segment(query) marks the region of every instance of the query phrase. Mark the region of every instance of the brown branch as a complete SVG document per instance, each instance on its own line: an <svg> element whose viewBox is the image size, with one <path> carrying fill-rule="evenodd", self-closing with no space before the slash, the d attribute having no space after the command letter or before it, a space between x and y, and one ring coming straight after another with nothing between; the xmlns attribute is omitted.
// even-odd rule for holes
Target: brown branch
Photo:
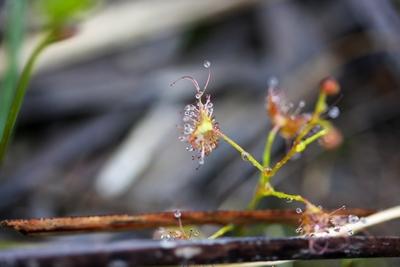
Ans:
<svg viewBox="0 0 400 267"><path fill-rule="evenodd" d="M188 241L163 241L133 240L102 244L53 244L43 247L14 249L6 251L0 251L0 266L67 266L82 267L122 266L167 265L208 264L265 261L288 260L301 260L347 258L390 257L400 257L400 237L371 237L353 236L351 237L310 239L304 238L282 238L278 239L258 238L226 238L214 240Z"/></svg>
<svg viewBox="0 0 400 267"><path fill-rule="evenodd" d="M134 215L113 215L93 216L71 217L48 218L30 219L5 220L1 222L1 226L11 228L24 234L56 233L69 232L67 233L84 232L119 231L144 229L178 225L178 221L173 212L162 212L158 213L149 213ZM299 215L293 210L260 210L256 211L181 211L181 216L182 224L187 225L202 225L207 224L222 225L231 224L244 225L262 223L281 223L294 224L298 223ZM361 217L371 215L373 211L360 209L349 209L337 213L338 215L342 214L353 214Z"/></svg>

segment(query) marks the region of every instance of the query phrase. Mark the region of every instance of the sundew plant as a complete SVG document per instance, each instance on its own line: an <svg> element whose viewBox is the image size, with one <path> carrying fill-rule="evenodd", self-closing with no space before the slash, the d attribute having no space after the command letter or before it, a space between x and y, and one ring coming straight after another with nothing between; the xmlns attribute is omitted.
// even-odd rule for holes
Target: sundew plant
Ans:
<svg viewBox="0 0 400 267"><path fill-rule="evenodd" d="M322 80L319 85L319 95L312 113L301 112L304 105L303 100L295 109L292 103L287 102L283 94L275 81L270 82L267 90L266 103L266 114L272 125L266 137L264 152L260 161L228 136L217 121L214 113L214 109L210 94L205 93L211 78L210 62L205 61L204 66L208 71L208 76L204 86L200 86L196 79L190 76L184 76L177 80L172 85L181 80L189 80L195 88L195 103L187 105L184 110L182 127L180 127L181 133L179 139L187 144L186 149L195 153L194 158L198 159L199 166L205 164L206 157L216 149L220 141L223 140L239 153L241 157L257 169L259 173L259 179L254 191L252 198L248 205L248 210L255 210L262 198L273 197L283 199L288 202L296 201L305 204L305 210L298 208L297 212L302 214L302 222L296 232L312 236L318 233L330 232L326 229L335 229L349 220L333 219L334 213L329 214L320 207L312 203L303 196L295 194L290 194L276 190L270 182L273 178L290 159L301 153L311 144L318 141L320 145L327 149L336 148L342 141L342 135L328 119L339 116L339 111L337 107L330 107L327 103L328 97L336 97L340 92L340 86L334 78L328 77ZM286 140L290 147L282 158L273 163L271 156L271 149L278 135ZM234 229L235 225L226 225L209 238L217 238Z"/></svg>

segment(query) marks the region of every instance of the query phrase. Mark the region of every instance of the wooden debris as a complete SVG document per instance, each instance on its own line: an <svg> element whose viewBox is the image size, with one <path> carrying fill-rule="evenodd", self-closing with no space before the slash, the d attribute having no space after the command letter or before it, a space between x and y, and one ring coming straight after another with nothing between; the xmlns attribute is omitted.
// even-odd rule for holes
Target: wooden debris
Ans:
<svg viewBox="0 0 400 267"><path fill-rule="evenodd" d="M172 212L149 213L134 215L113 215L93 216L71 217L46 218L30 219L5 220L1 222L1 226L11 228L24 234L59 233L119 231L145 229L169 226L177 226L177 219ZM245 225L261 223L277 223L298 224L300 216L293 210L258 210L256 211L181 211L181 216L182 224L187 225L202 225L206 224L223 225L230 224ZM338 215L343 214L352 214L360 217L367 216L373 213L372 211L359 209L348 209L337 213Z"/></svg>
<svg viewBox="0 0 400 267"><path fill-rule="evenodd" d="M161 241L135 240L102 244L54 244L44 247L26 248L4 251L0 251L0 266L10 267L47 266L82 267L157 265L177 265L231 263L285 260L339 259L350 258L389 257L400 257L400 237L373 237L351 236L339 238L321 238L317 239L295 238L270 239L266 238L226 238L214 240L188 241Z"/></svg>

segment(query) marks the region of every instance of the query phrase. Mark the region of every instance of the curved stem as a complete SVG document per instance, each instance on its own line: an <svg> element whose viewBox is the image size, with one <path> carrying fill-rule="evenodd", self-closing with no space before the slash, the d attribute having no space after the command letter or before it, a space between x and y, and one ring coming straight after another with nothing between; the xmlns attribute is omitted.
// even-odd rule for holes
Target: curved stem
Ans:
<svg viewBox="0 0 400 267"><path fill-rule="evenodd" d="M252 198L248 205L247 209L250 210L255 210L260 201L264 196L260 196L258 193L254 193Z"/></svg>
<svg viewBox="0 0 400 267"><path fill-rule="evenodd" d="M242 158L246 158L250 163L260 171L261 175L262 176L264 172L264 168L251 154L246 151L238 144L226 135L223 132L219 131L219 136L226 142L239 152L241 154ZM209 237L210 239L214 239L222 236L228 232L229 232L235 229L235 225L231 224L229 224L225 226L216 231L216 232ZM256 196L256 192L254 196ZM257 204L256 202L255 207Z"/></svg>
<svg viewBox="0 0 400 267"><path fill-rule="evenodd" d="M264 172L264 169L262 165L249 153L243 149L243 148L230 138L220 131L219 133L220 137L235 149L240 153L242 157L246 158L249 162L261 172Z"/></svg>
<svg viewBox="0 0 400 267"><path fill-rule="evenodd" d="M233 224L228 224L221 228L209 237L209 239L215 239L224 235L229 232L234 230L235 229L235 225Z"/></svg>
<svg viewBox="0 0 400 267"><path fill-rule="evenodd" d="M322 91L320 91L320 93L318 97L318 99L316 103L314 111L313 116L314 119L318 120L322 112L323 113L326 109L327 107L326 102L327 94Z"/></svg>
<svg viewBox="0 0 400 267"><path fill-rule="evenodd" d="M28 85L30 80L34 65L36 62L38 57L48 45L52 43L54 39L54 33L50 31L45 37L38 45L30 56L27 63L24 67L21 75L19 79L17 84L14 98L8 114L6 120L4 130L1 137L0 146L0 161L3 159L17 119Z"/></svg>

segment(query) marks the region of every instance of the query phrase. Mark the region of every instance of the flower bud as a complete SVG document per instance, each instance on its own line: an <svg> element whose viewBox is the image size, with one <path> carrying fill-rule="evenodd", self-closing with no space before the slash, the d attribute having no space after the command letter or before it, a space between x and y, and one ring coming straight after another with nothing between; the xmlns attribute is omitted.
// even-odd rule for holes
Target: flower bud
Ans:
<svg viewBox="0 0 400 267"><path fill-rule="evenodd" d="M327 95L335 95L339 93L340 91L340 86L338 82L332 77L325 77L320 83L320 90L324 92Z"/></svg>
<svg viewBox="0 0 400 267"><path fill-rule="evenodd" d="M330 150L337 148L343 141L343 137L340 131L337 129L333 127L328 130L327 134L326 134L320 138L320 143L325 149Z"/></svg>

